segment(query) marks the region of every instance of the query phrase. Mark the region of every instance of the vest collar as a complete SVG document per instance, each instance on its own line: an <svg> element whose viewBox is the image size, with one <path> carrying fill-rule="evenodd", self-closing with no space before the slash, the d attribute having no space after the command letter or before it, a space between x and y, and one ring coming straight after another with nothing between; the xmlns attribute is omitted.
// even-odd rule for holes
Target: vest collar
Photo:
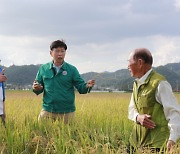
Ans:
<svg viewBox="0 0 180 154"><path fill-rule="evenodd" d="M149 81L151 77L154 73L154 69L153 71L152 69L148 76L144 82L144 84L147 84Z"/></svg>
<svg viewBox="0 0 180 154"><path fill-rule="evenodd" d="M153 72L152 68L147 72L146 73L146 74L139 79L136 79L135 81L138 86L143 85L141 84L146 84L149 80L149 77L152 72ZM148 78L148 81L147 80Z"/></svg>

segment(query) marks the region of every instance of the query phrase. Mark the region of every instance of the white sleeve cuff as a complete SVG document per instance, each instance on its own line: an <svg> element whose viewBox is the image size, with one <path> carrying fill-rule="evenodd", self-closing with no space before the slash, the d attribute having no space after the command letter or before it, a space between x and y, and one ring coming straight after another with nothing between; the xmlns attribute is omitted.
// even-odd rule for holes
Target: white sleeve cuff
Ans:
<svg viewBox="0 0 180 154"><path fill-rule="evenodd" d="M175 142L179 139L179 136L175 134L170 134L169 140L171 140Z"/></svg>
<svg viewBox="0 0 180 154"><path fill-rule="evenodd" d="M133 121L137 123L136 117L140 114L138 113L137 112L134 116L134 117Z"/></svg>

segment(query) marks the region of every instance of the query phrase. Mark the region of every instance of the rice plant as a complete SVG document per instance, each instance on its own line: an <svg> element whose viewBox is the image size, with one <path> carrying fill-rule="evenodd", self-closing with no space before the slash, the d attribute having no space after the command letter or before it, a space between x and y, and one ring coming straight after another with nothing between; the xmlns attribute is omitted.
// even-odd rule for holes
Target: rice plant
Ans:
<svg viewBox="0 0 180 154"><path fill-rule="evenodd" d="M37 96L30 91L7 91L6 108L6 129L0 122L0 152L3 154L30 154L34 153L41 154L60 154L64 153L69 154L107 154L126 153L126 147L132 128L132 122L127 118L129 101L131 93L92 93L84 95L76 94L76 106L77 108L74 120L71 124L64 125L62 121L57 121L53 122L49 120L45 122L38 123L37 118L41 108L42 95ZM172 150L175 152L180 152L180 142ZM180 102L180 94L175 94L179 102Z"/></svg>

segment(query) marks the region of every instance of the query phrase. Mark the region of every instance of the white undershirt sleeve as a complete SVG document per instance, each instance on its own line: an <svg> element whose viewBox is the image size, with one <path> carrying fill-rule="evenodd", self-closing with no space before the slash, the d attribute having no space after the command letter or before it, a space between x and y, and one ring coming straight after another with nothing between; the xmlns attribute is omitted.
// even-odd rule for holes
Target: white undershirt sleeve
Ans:
<svg viewBox="0 0 180 154"><path fill-rule="evenodd" d="M128 110L128 117L129 119L134 121L135 122L136 122L136 118L139 113L137 111L135 106L133 94L132 93L131 98Z"/></svg>
<svg viewBox="0 0 180 154"><path fill-rule="evenodd" d="M180 106L177 101L172 91L172 89L170 85L167 81L161 81L157 89L156 94L156 100L162 105L163 105L164 112L166 119L168 122L168 126L170 130L170 133L169 140L173 140L175 143L180 137Z"/></svg>

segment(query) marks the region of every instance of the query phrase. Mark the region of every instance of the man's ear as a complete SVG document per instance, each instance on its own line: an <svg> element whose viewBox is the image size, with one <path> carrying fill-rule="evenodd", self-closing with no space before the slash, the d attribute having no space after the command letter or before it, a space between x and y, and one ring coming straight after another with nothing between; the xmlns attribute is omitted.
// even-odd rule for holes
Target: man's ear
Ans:
<svg viewBox="0 0 180 154"><path fill-rule="evenodd" d="M142 65L143 61L142 59L138 59L139 64Z"/></svg>
<svg viewBox="0 0 180 154"><path fill-rule="evenodd" d="M140 59L138 59L138 62L141 69L144 64L144 60Z"/></svg>
<svg viewBox="0 0 180 154"><path fill-rule="evenodd" d="M50 50L50 54L52 57L52 50Z"/></svg>

